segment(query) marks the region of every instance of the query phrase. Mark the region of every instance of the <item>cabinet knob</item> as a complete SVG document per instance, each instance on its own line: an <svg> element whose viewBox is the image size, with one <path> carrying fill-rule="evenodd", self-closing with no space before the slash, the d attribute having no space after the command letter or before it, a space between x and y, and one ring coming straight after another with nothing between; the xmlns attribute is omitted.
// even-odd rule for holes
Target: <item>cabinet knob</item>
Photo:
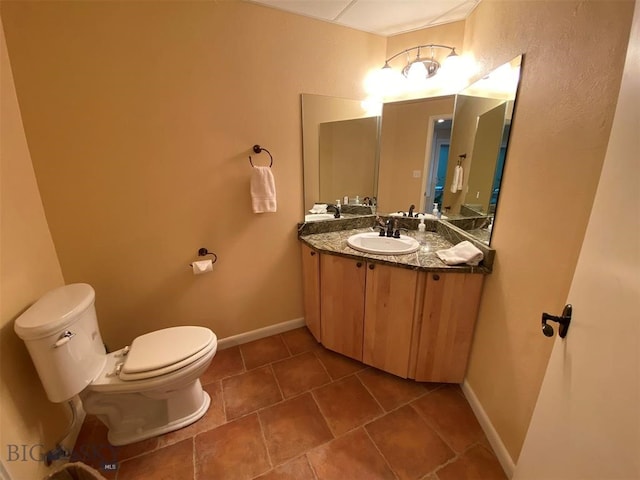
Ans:
<svg viewBox="0 0 640 480"><path fill-rule="evenodd" d="M434 281L439 281L440 277L438 274L434 274L432 277Z"/></svg>
<svg viewBox="0 0 640 480"><path fill-rule="evenodd" d="M316 254L316 252L315 251L311 251L310 254L311 256L315 256Z"/></svg>
<svg viewBox="0 0 640 480"><path fill-rule="evenodd" d="M362 266L362 262L357 262L356 264L357 268L361 268Z"/></svg>
<svg viewBox="0 0 640 480"><path fill-rule="evenodd" d="M374 264L369 264L369 269L372 270L376 267L375 266Z"/></svg>

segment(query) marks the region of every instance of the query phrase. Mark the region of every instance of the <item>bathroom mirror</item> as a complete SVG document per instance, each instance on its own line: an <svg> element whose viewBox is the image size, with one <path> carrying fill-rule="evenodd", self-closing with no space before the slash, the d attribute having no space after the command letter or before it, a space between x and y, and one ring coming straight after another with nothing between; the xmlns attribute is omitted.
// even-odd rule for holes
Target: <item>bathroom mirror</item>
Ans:
<svg viewBox="0 0 640 480"><path fill-rule="evenodd" d="M487 229L496 210L520 73L521 55L485 76L456 95L443 96L385 103L383 107L377 150L369 164L374 168L372 190L380 213L392 213L407 210L413 203L418 211L430 213L435 202L450 221L489 244L491 231ZM302 94L305 212L320 200L320 159L319 124L368 117L362 102L316 95ZM358 193L361 187L342 184L339 190L343 194L327 200L332 202L346 195L368 195L368 189ZM346 181L356 176L351 169L342 167L342 171L333 172L338 179ZM453 192L453 179L458 160L462 169L462 180Z"/></svg>

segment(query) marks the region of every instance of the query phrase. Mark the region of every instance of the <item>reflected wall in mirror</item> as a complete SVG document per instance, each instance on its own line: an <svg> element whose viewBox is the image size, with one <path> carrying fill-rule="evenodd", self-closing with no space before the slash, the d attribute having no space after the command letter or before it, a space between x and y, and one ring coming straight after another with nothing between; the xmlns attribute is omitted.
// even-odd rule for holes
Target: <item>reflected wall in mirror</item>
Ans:
<svg viewBox="0 0 640 480"><path fill-rule="evenodd" d="M349 199L359 199L372 198L376 196L379 117L368 117L347 120L321 123L319 127L319 195L318 200L323 203L334 203L338 198L341 202L346 195Z"/></svg>
<svg viewBox="0 0 640 480"><path fill-rule="evenodd" d="M415 212L432 212L431 204L441 197L447 165L451 119L454 111L455 95L449 95L440 97L385 103L383 107L381 135L378 200L379 211L388 213L397 212L407 212L411 204L415 206Z"/></svg>
<svg viewBox="0 0 640 480"><path fill-rule="evenodd" d="M303 139L304 203L305 213L309 211L315 203L333 203L338 199L342 202L345 195L351 199L377 196L379 116L370 114L363 106L362 101L309 94L301 94Z"/></svg>
<svg viewBox="0 0 640 480"><path fill-rule="evenodd" d="M468 87L456 97L456 102L445 188L443 198L444 213L452 218L452 222L461 217L489 217L486 222L466 223L459 224L488 243L490 241L492 220L494 218L498 201L519 79L522 56L518 56ZM454 182L455 171L458 164L461 168L462 182Z"/></svg>

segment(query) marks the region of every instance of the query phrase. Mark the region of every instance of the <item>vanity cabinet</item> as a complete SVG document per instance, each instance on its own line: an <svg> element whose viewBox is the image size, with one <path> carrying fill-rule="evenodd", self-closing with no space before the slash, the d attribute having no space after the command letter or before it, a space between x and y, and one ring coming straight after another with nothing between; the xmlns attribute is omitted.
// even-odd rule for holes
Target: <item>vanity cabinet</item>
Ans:
<svg viewBox="0 0 640 480"><path fill-rule="evenodd" d="M464 379L484 278L482 274L419 271L335 255L322 254L302 244L305 317L309 329L316 339L329 349L395 375L420 381L461 383Z"/></svg>

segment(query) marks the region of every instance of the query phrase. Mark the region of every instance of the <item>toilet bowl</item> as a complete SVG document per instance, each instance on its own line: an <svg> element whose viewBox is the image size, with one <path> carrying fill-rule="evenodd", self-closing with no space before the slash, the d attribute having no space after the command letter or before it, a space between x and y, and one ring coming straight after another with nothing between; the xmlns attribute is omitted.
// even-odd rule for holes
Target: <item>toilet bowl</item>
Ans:
<svg viewBox="0 0 640 480"><path fill-rule="evenodd" d="M108 427L108 441L114 445L125 445L176 430L195 422L205 414L210 404L209 395L203 390L199 379L211 362L217 350L217 338L209 328L195 326L181 326L162 329L139 336L129 346L107 354L99 331L94 303L96 294L89 284L70 284L48 292L15 320L14 329L26 345L48 397L53 402L65 402L78 395L86 412L97 416Z"/></svg>

